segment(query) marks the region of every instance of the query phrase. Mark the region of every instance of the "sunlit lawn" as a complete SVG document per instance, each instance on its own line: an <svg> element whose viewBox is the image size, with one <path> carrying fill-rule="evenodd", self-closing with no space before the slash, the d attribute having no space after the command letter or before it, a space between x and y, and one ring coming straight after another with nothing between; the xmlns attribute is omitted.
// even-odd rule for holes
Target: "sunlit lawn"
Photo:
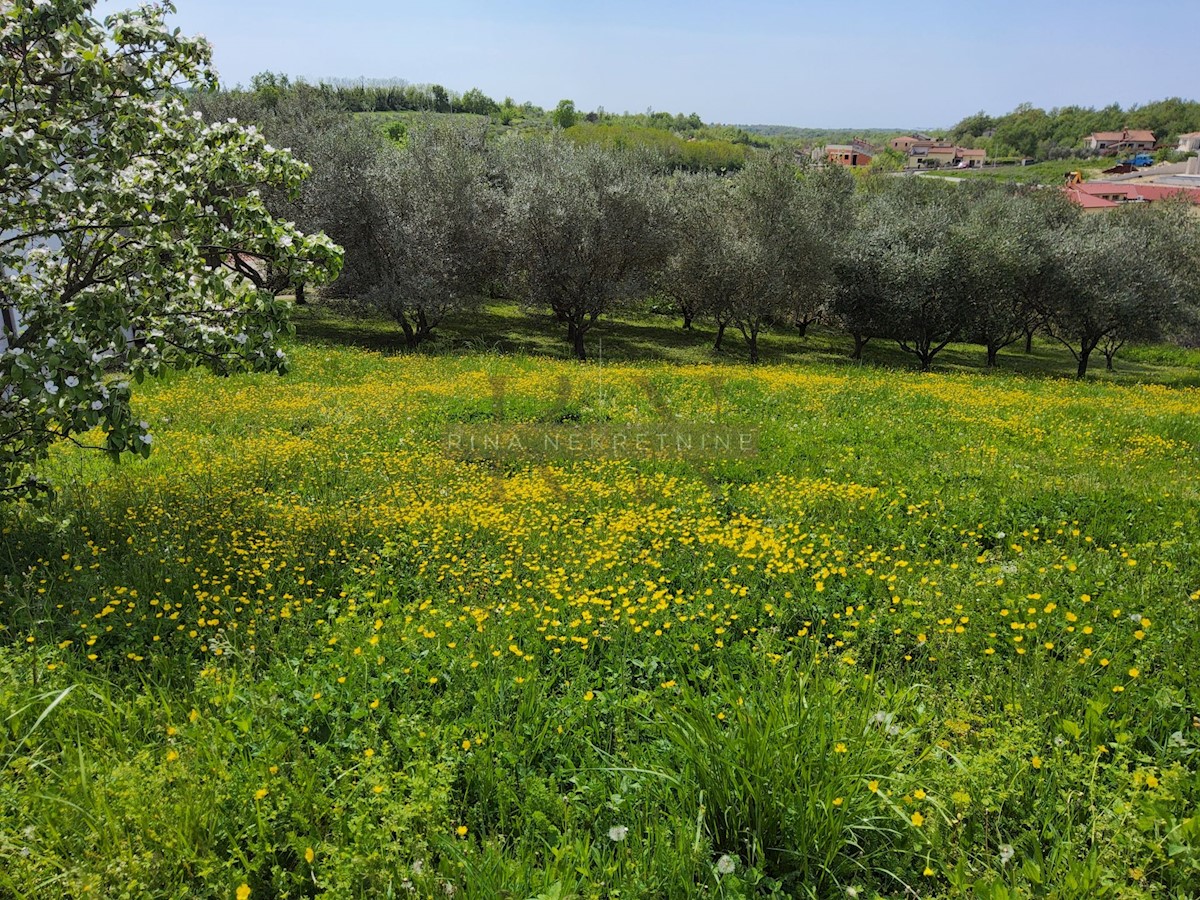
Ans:
<svg viewBox="0 0 1200 900"><path fill-rule="evenodd" d="M54 506L5 512L0 580L0 896L165 897L384 896L550 897L929 896L1184 897L1200 891L1200 713L1199 393L1192 356L1144 349L1092 383L1012 372L1071 373L1067 355L1039 341L1033 360L1011 347L1000 374L983 374L977 348L953 348L940 374L917 375L890 349L868 346L868 365L847 364L838 336L770 336L761 368L742 365L736 332L721 356L673 321L598 325L593 363L568 362L558 333L499 305L477 321L452 325L429 354L399 355L390 326L352 324L320 309L304 312L290 376L217 379L192 371L142 388L137 410L156 426L153 458L118 466L66 449L52 463L63 490ZM757 426L760 452L752 458L459 461L443 451L448 429L497 417L555 428L637 422Z"/></svg>

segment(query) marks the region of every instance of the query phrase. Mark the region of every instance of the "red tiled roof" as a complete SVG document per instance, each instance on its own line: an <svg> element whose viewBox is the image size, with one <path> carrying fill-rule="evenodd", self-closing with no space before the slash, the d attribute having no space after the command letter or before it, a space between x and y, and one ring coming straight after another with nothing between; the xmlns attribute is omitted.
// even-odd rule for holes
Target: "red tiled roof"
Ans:
<svg viewBox="0 0 1200 900"><path fill-rule="evenodd" d="M1119 204L1113 201L1100 198L1081 191L1076 188L1066 188L1066 193L1069 199L1085 209L1090 209L1109 208L1118 206Z"/></svg>
<svg viewBox="0 0 1200 900"><path fill-rule="evenodd" d="M1174 197L1182 196L1194 204L1200 205L1200 188L1181 187L1168 185L1094 182L1069 187L1065 189L1070 198L1086 209L1116 206L1123 202L1155 202ZM1122 196L1123 200L1116 202L1105 197Z"/></svg>
<svg viewBox="0 0 1200 900"><path fill-rule="evenodd" d="M1145 142L1155 142L1155 136L1151 131L1145 130L1127 130L1118 132L1101 132L1093 133L1090 137L1098 141Z"/></svg>
<svg viewBox="0 0 1200 900"><path fill-rule="evenodd" d="M1193 203L1200 204L1200 188L1192 188L1167 185L1148 184L1133 186L1139 198L1152 201L1157 201L1181 196Z"/></svg>

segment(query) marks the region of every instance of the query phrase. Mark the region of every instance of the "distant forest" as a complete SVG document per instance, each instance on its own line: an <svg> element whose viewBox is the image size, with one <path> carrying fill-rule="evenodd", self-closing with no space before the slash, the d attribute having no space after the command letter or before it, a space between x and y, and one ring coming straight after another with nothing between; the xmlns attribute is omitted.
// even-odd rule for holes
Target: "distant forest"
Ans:
<svg viewBox="0 0 1200 900"><path fill-rule="evenodd" d="M647 144L674 154L687 169L740 168L747 148L789 144L809 147L859 138L879 146L908 128L814 128L779 125L715 125L705 123L699 115L648 110L643 113L612 113L601 108L588 112L577 110L573 101L563 100L551 111L527 101L519 103L509 96L497 101L476 87L460 94L438 84L418 84L395 79L335 79L312 84L290 80L288 76L268 72L255 76L248 91L264 98L298 88L323 94L330 102L350 112L400 114L417 113L484 115L501 127L579 127L574 138L616 146ZM1200 130L1200 101L1171 98L1125 108L1115 103L1099 109L1073 105L1047 110L1024 104L999 117L981 111L965 118L949 129L925 129L925 133L950 139L963 146L987 149L990 158L1019 157L1050 159L1087 155L1085 140L1091 132L1136 129L1152 130L1162 145L1173 144L1179 134Z"/></svg>
<svg viewBox="0 0 1200 900"><path fill-rule="evenodd" d="M630 126L672 131L686 135L719 139L749 146L767 146L765 142L748 131L734 126L707 125L696 112L687 114L648 110L643 113L612 113L600 108L591 112L578 111L571 100L562 100L556 109L548 111L529 101L518 103L508 96L499 102L475 87L461 94L437 84L419 84L397 79L332 79L313 84L298 80L294 81L284 74L265 72L253 77L249 90L260 96L281 95L292 89L301 88L322 94L348 112L423 112L488 116L506 126L523 120L548 118L554 124L569 127L579 122L602 124L617 122Z"/></svg>
<svg viewBox="0 0 1200 900"><path fill-rule="evenodd" d="M846 143L857 138L870 143L881 144L898 135L906 133L906 129L898 128L814 128L778 125L746 124L737 127L750 133L771 138L778 138L810 145L822 145L828 143Z"/></svg>
<svg viewBox="0 0 1200 900"><path fill-rule="evenodd" d="M611 149L639 147L649 150L672 169L688 171L734 171L743 167L749 149L773 147L771 140L735 126L708 125L697 115L648 110L642 113L611 113L602 108L587 112L576 109L574 102L565 98L551 111L530 102L517 103L510 96L498 101L475 88L460 94L437 84L415 84L400 80L338 79L310 83L281 74L266 72L254 76L249 87L224 91L227 99L239 98L269 109L298 100L373 118L393 141L404 144L409 126L415 120L441 116L469 116L489 121L492 136L509 130L546 131L558 126L576 144L595 144Z"/></svg>
<svg viewBox="0 0 1200 900"><path fill-rule="evenodd" d="M965 118L948 131L947 137L965 146L985 148L991 157L1022 156L1043 159L1065 158L1086 151L1085 140L1092 132L1128 129L1145 129L1153 132L1161 145L1174 145L1179 134L1200 131L1200 101L1170 98L1124 109L1116 103L1100 109L1070 106L1046 110L1024 103L1008 114L994 117L982 111Z"/></svg>

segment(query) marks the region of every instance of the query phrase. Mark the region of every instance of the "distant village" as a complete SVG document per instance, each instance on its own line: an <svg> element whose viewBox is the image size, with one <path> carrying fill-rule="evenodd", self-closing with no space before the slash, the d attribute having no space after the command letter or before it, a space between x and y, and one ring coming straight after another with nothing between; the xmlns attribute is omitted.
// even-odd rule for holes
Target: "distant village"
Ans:
<svg viewBox="0 0 1200 900"><path fill-rule="evenodd" d="M1127 130L1093 133L1086 138L1086 148L1100 155L1114 157L1114 165L1102 171L1102 178L1086 182L1081 172L1069 172L1062 187L1071 200L1088 212L1112 209L1127 203L1147 203L1181 195L1200 207L1200 155L1179 162L1155 165L1152 154L1161 148L1153 131ZM886 146L904 156L903 171L914 174L923 171L952 169L965 170L982 168L988 163L986 150L959 146L953 142L923 134L894 137ZM855 168L869 167L884 150L863 140L855 139L848 144L827 144L812 151L812 158L820 163ZM1176 151L1185 154L1200 154L1200 131L1179 135ZM1029 165L1035 160L1025 159L1008 165Z"/></svg>

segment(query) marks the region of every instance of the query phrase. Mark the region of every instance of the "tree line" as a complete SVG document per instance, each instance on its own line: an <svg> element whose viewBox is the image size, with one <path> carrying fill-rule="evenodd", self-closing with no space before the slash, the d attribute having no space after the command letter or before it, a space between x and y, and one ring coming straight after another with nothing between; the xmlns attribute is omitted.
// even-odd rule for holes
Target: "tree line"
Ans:
<svg viewBox="0 0 1200 900"><path fill-rule="evenodd" d="M337 108L296 101L257 114L270 139L285 143L314 168L298 195L267 198L276 215L325 234L345 248L345 267L327 295L382 310L399 324L411 349L425 343L449 315L469 316L488 296L514 298L532 312L551 313L575 357L587 358L587 334L608 313L647 310L649 297L674 304L686 329L701 317L716 325L716 349L725 349L729 331L740 335L749 361L760 360L760 336L771 329L806 329L818 323L850 334L857 359L872 341L893 341L926 371L950 342L975 342L993 367L1001 350L1041 331L1072 351L1081 378L1097 352L1110 364L1124 344L1191 333L1200 275L1198 220L1181 201L1086 215L1057 191L891 177L855 179L838 167L817 167L780 152L753 152L736 174L672 171L652 150L570 140L561 129L543 137L512 134L491 142L483 126L434 120L410 128L402 147ZM210 116L230 111L223 101L205 111Z"/></svg>
<svg viewBox="0 0 1200 900"><path fill-rule="evenodd" d="M706 124L697 113L672 113L649 109L643 113L613 113L601 107L591 111L580 111L572 100L564 99L549 111L529 101L518 103L509 96L498 102L477 87L460 93L438 84L415 84L399 79L331 79L312 83L280 73L266 71L253 76L247 89L239 87L222 93L250 95L256 103L271 107L294 95L308 96L327 106L335 106L351 113L385 113L408 112L475 115L489 117L497 124L507 126L520 121L542 122L566 129L581 124L623 126L632 129L671 133L682 137L724 141L745 146L766 147L770 144L763 137L736 126Z"/></svg>
<svg viewBox="0 0 1200 900"><path fill-rule="evenodd" d="M1173 145L1179 135L1200 130L1200 101L1169 98L1126 109L1115 103L1099 109L1079 106L1067 106L1044 110L1027 103L1002 116L991 116L982 111L964 118L949 131L949 138L965 146L985 148L991 157L1022 156L1044 159L1061 158L1086 152L1085 139L1094 132L1142 129L1153 131L1160 144Z"/></svg>
<svg viewBox="0 0 1200 900"><path fill-rule="evenodd" d="M545 111L532 103L516 104L510 97L499 103L475 87L461 94L438 84L415 84L399 79L335 79L312 84L300 79L293 80L287 74L268 72L257 73L251 80L248 91L267 105L273 106L282 98L296 92L315 94L327 103L339 106L349 112L394 112L411 111L445 113L461 113L489 116L498 114L506 106L511 114L544 115Z"/></svg>

